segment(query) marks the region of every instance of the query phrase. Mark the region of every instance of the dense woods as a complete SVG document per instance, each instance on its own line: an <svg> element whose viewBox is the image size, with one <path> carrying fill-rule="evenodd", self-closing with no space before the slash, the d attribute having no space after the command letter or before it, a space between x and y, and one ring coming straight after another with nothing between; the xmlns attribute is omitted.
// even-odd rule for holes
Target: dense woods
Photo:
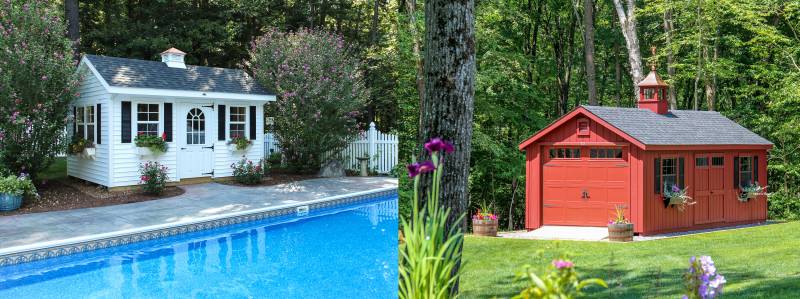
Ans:
<svg viewBox="0 0 800 299"><path fill-rule="evenodd" d="M661 75L671 86L669 94L671 108L717 110L776 143L770 155L771 217L800 218L800 83L800 2L783 0L714 0L680 1L588 0L576 1L536 0L486 0L475 2L475 90L469 176L470 205L473 209L482 204L494 207L504 228L521 228L523 205L523 156L516 144L579 104L633 107L636 84L650 64L656 64ZM424 66L426 29L425 2L410 0L301 0L291 1L273 0L189 0L165 1L106 0L102 1L79 1L79 14L70 13L68 19L79 18L80 28L69 33L80 35L80 51L86 53L156 60L158 53L172 45L188 53L188 64L228 67L241 66L253 39L271 28L288 31L304 28L316 28L338 32L353 46L363 64L369 99L360 118L362 125L373 119L381 130L399 132L403 164L419 153L421 119L427 85ZM656 48L656 55L650 55L651 46Z"/></svg>

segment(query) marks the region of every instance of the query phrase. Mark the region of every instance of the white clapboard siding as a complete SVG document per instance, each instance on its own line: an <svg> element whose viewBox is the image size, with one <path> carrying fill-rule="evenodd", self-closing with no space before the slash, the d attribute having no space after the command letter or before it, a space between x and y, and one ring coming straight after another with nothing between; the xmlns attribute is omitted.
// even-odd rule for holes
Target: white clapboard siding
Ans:
<svg viewBox="0 0 800 299"><path fill-rule="evenodd" d="M244 158L251 161L258 161L263 158L264 135L263 131L264 123L264 117L256 117L256 122L257 132L256 139L252 141L252 145L245 151L232 151L229 147L227 143L229 139L223 141L217 140L216 130L214 132L214 177L228 177L233 175L232 164L236 163ZM253 105L246 102L225 102L229 106L233 105L242 106ZM259 116L263 115L263 105L256 105L256 115ZM229 126L226 122L226 131L225 136L229 136ZM249 112L247 116L249 119Z"/></svg>
<svg viewBox="0 0 800 299"><path fill-rule="evenodd" d="M369 130L360 134L358 139L350 143L340 154L347 169L356 170L360 169L358 157L370 157L369 168L381 174L388 174L398 163L398 139L397 135L383 133L377 130L374 123L370 123ZM280 150L278 142L272 133L267 133L264 140L264 155L267 156Z"/></svg>
<svg viewBox="0 0 800 299"><path fill-rule="evenodd" d="M110 124L110 95L103 87L98 79L83 69L83 73L86 78L81 84L78 90L80 95L72 105L78 107L101 104L102 105L100 118L101 122L101 144L96 145L96 155L94 159L88 159L73 155L66 155L67 167L67 175L78 178L101 185L109 185L110 181L109 164L110 166L110 140L109 136ZM66 140L71 138L72 127L72 122L69 122L67 131L69 136ZM72 115L72 106L69 109L69 114Z"/></svg>

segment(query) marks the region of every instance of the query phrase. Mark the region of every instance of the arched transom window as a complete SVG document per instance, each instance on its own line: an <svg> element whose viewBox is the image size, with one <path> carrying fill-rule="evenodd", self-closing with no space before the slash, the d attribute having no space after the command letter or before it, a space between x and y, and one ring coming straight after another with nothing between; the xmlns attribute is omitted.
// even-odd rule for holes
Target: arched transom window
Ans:
<svg viewBox="0 0 800 299"><path fill-rule="evenodd" d="M204 114L201 109L194 108L189 111L186 117L186 130L187 144L205 144L205 118Z"/></svg>

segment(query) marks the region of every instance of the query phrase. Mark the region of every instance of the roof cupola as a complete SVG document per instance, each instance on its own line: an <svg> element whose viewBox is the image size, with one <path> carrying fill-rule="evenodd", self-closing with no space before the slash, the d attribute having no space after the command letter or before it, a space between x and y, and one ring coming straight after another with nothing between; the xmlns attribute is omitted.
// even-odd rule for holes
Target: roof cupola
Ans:
<svg viewBox="0 0 800 299"><path fill-rule="evenodd" d="M651 50L652 54L651 71L642 81L638 83L639 90L638 108L650 110L658 114L666 114L668 111L668 103L666 97L668 85L662 80L656 71L656 48L652 46Z"/></svg>
<svg viewBox="0 0 800 299"><path fill-rule="evenodd" d="M162 61L167 64L167 66L174 68L181 68L185 69L186 67L184 60L186 53L179 50L173 47L161 53Z"/></svg>

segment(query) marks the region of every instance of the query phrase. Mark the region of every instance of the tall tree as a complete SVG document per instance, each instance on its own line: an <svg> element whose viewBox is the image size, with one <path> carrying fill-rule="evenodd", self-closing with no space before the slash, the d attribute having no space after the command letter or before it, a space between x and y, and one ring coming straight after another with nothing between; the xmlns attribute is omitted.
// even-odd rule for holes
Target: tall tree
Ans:
<svg viewBox="0 0 800 299"><path fill-rule="evenodd" d="M65 15L67 23L67 36L72 42L73 55L76 60L79 59L80 51L79 49L80 31L79 27L80 25L78 0L65 0L64 3Z"/></svg>
<svg viewBox="0 0 800 299"><path fill-rule="evenodd" d="M452 210L448 222L449 227L457 226L466 232L466 219L456 222L462 214L466 212L468 201L468 184L472 134L475 76L476 69L475 58L475 33L474 0L433 0L425 3L425 101L420 108L422 113L422 125L419 129L421 140L437 137L452 141L456 151L446 155L444 162L445 167L441 183L440 200L442 205Z"/></svg>
<svg viewBox="0 0 800 299"><path fill-rule="evenodd" d="M638 98L639 92L638 84L643 78L643 74L639 41L637 34L636 13L635 0L626 0L626 4L621 3L624 0L613 0L614 5L622 32L625 39L628 52L628 59L630 67L630 72L633 85L634 99Z"/></svg>
<svg viewBox="0 0 800 299"><path fill-rule="evenodd" d="M667 64L667 73L670 78L674 78L675 74L675 68L673 64L673 54L671 38L673 28L672 7L668 7L664 9L663 18L663 26L666 46ZM676 97L675 84L671 84L668 88L668 101L671 109L677 109L677 101Z"/></svg>
<svg viewBox="0 0 800 299"><path fill-rule="evenodd" d="M584 30L584 45L585 67L588 98L589 104L594 105L598 105L597 95L596 80L594 58L594 9L594 0L584 0L584 12L583 16Z"/></svg>
<svg viewBox="0 0 800 299"><path fill-rule="evenodd" d="M424 61L421 54L419 36L417 28L417 9L416 0L405 0L407 12L409 16L409 25L413 47L413 54L415 59L416 73L416 87L419 97L419 107L422 107L422 103L424 103L425 95ZM420 113L419 124L421 128L422 125L422 116Z"/></svg>

